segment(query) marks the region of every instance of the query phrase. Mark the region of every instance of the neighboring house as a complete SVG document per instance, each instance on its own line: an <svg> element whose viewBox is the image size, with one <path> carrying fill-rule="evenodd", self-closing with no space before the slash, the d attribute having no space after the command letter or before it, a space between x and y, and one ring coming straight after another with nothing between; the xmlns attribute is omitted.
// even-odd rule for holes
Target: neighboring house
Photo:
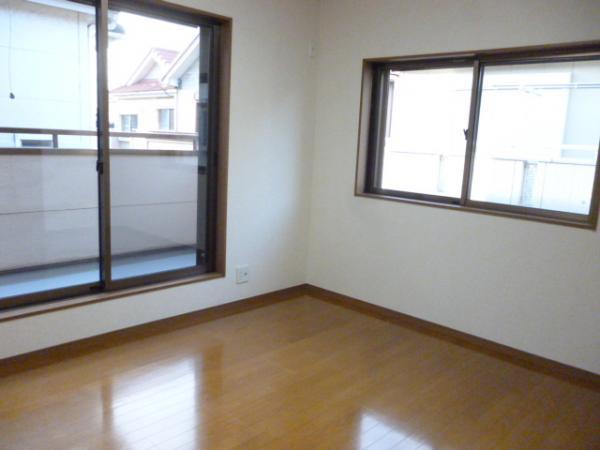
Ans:
<svg viewBox="0 0 600 450"><path fill-rule="evenodd" d="M54 0L19 0L0 3L0 117L4 117L3 127L82 131L93 134L96 130L97 93L96 88L95 8L74 2L58 2ZM111 130L117 132L174 134L167 139L114 136L110 147L117 149L129 149L192 150L206 144L206 75L203 76L203 87L199 89L199 57L201 40L198 36L182 49L150 49L124 85L109 91ZM32 133L0 133L0 147L85 148L94 150L97 146L96 136L59 135ZM115 12L109 24L109 39L113 41L123 38L125 31L117 22ZM192 134L201 132L200 142L194 144ZM38 30L35 35L30 34L31 29ZM35 36L47 36L43 40Z"/></svg>
<svg viewBox="0 0 600 450"><path fill-rule="evenodd" d="M178 140L161 138L124 136L113 137L111 141L112 148L179 150L193 150L195 146L192 142L191 134L199 131L199 127L206 127L198 122L206 123L206 76L202 76L202 85L199 91L199 54L200 36L192 40L185 49L179 52L167 49L152 48L132 73L126 84L110 91L110 120L112 131L127 133L147 133L174 134L189 133L188 140ZM200 136L207 136L203 131ZM200 147L206 142L199 142Z"/></svg>
<svg viewBox="0 0 600 450"><path fill-rule="evenodd" d="M94 130L96 110L95 65L95 20L94 9L89 6L71 2L56 3L51 0L0 2L0 85L3 91L0 96L0 117L4 118L2 125L19 128L47 128L85 130ZM48 135L12 133L0 134L0 147L52 147L52 137ZM62 138L61 145L65 147L87 145L82 138L72 136Z"/></svg>

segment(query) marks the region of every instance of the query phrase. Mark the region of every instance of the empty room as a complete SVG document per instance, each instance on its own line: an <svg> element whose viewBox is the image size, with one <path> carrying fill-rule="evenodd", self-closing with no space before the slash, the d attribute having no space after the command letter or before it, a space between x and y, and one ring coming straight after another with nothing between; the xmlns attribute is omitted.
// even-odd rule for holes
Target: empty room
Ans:
<svg viewBox="0 0 600 450"><path fill-rule="evenodd" d="M600 0L0 0L0 450L193 450L197 449L600 450Z"/></svg>

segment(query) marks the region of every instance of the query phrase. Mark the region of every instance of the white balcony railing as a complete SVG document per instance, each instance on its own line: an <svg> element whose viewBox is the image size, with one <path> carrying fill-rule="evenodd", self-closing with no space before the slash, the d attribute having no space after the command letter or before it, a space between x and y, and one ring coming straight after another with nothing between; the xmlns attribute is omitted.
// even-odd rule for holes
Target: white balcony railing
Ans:
<svg viewBox="0 0 600 450"><path fill-rule="evenodd" d="M48 136L51 146L38 148L16 147L0 147L0 271L92 258L98 254L98 179L96 170L97 152L94 146L96 132L77 130L15 128L0 128L0 132L18 136ZM206 175L199 165L203 160L204 149L197 144L197 135L189 133L128 133L114 132L110 136L149 140L152 148L111 149L111 217L113 249L118 253L129 253L144 250L196 245L197 224L205 210L203 188ZM74 137L78 139L90 139L89 146L62 147L63 138ZM183 143L188 150L163 149L168 142Z"/></svg>
<svg viewBox="0 0 600 450"><path fill-rule="evenodd" d="M87 130L59 129L0 127L0 134L3 138L0 142L0 150L4 153L17 150L32 149L40 150L45 149L51 149L65 151L95 151L97 147L96 141L97 131ZM199 142L197 133L174 132L134 132L110 131L109 136L111 140L111 150L125 149L130 150L152 150L155 146L161 150L165 150L165 144L174 143L180 144L176 149L190 151L196 151L203 148ZM133 145L123 148L121 143L124 140ZM35 146L26 144L31 142L37 142Z"/></svg>

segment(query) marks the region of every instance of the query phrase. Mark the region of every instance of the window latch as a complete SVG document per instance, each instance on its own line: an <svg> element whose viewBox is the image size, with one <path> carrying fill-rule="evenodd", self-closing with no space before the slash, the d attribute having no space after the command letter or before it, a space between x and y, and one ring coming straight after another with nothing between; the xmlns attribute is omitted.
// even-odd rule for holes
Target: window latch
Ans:
<svg viewBox="0 0 600 450"><path fill-rule="evenodd" d="M464 136L465 140L468 140L468 136L469 130L467 127L467 129L463 129Z"/></svg>
<svg viewBox="0 0 600 450"><path fill-rule="evenodd" d="M97 159L96 166L96 170L99 174L103 174L104 165L102 161L98 160Z"/></svg>

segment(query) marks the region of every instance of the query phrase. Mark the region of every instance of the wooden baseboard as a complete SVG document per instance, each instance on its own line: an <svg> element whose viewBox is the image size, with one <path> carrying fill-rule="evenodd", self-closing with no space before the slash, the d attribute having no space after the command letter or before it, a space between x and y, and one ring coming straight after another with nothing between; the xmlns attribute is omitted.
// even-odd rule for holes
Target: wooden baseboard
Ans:
<svg viewBox="0 0 600 450"><path fill-rule="evenodd" d="M304 284L260 295L202 310L160 320L64 344L49 348L0 360L0 377L5 376L48 365L67 359L91 353L124 343L195 325L294 298L302 295L306 295L397 324L417 331L503 360L522 367L562 379L589 388L600 391L600 375L539 356L437 324L309 284Z"/></svg>
<svg viewBox="0 0 600 450"><path fill-rule="evenodd" d="M83 339L36 351L7 358L0 360L0 377L7 376L56 363L67 359L85 355L124 343L195 325L250 310L266 306L300 296L306 293L307 286L303 284L209 308L159 320Z"/></svg>
<svg viewBox="0 0 600 450"><path fill-rule="evenodd" d="M440 339L486 354L522 367L562 379L573 383L600 391L600 375L578 368L536 355L482 338L412 316L312 285L306 285L305 290L306 294L319 299L403 326Z"/></svg>

